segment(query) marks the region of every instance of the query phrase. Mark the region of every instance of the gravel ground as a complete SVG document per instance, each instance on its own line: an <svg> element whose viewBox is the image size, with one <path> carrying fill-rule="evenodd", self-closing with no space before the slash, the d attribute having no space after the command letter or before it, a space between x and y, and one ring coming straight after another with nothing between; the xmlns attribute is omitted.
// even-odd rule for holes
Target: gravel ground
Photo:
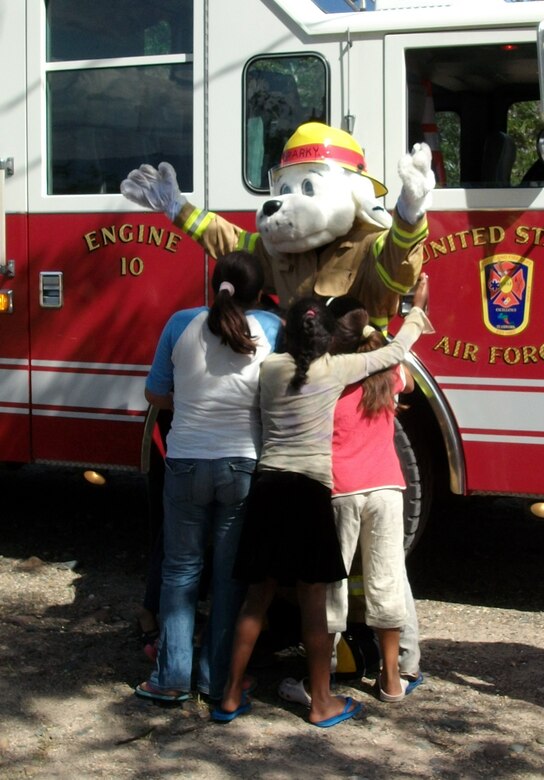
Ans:
<svg viewBox="0 0 544 780"><path fill-rule="evenodd" d="M304 660L294 653L276 654L269 665L258 670L252 713L226 726L210 723L206 704L195 700L176 707L155 705L135 698L132 691L148 675L149 665L135 637L135 614L144 589L146 533L143 484L139 478L122 476L102 488L88 486L76 472L52 474L34 466L0 473L1 505L0 609L1 639L0 775L4 780L41 779L129 778L167 780L182 778L283 780L289 778L369 780L405 778L506 778L532 780L544 778L544 650L543 583L544 523L528 513L524 501L509 499L450 499L434 509L430 525L408 563L419 614L425 683L400 705L381 704L375 696L371 677L340 684L338 689L364 700L368 715L323 732L308 724L303 706L285 704L277 695L277 683L285 676L303 676Z"/></svg>

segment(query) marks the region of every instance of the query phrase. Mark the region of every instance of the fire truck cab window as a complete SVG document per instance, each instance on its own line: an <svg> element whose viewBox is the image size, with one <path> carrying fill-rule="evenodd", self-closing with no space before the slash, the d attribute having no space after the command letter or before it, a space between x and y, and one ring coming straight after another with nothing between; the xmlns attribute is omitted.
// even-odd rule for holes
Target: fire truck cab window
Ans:
<svg viewBox="0 0 544 780"><path fill-rule="evenodd" d="M193 3L189 0L163 0L159 3L151 3L146 0L82 0L74 4L71 0L50 0L46 3L47 19L47 191L50 195L118 193L120 183L130 170L144 162L156 165L165 159L174 165L187 190L193 187L192 153L193 149ZM161 63L162 55L179 55L179 63Z"/></svg>
<svg viewBox="0 0 544 780"><path fill-rule="evenodd" d="M243 174L246 185L254 191L263 192L268 190L268 170L279 162L283 147L288 138L300 124L309 121L328 121L328 71L325 61L317 54L303 55L288 55L257 57L250 61L244 71L244 135Z"/></svg>
<svg viewBox="0 0 544 780"><path fill-rule="evenodd" d="M118 57L128 57L193 52L193 0L163 0L156 2L140 0L64 0L46 0L47 33L47 58L49 62L68 60L85 60Z"/></svg>
<svg viewBox="0 0 544 780"><path fill-rule="evenodd" d="M536 47L533 42L508 45L489 45L410 49L406 51L408 87L408 146L423 138L429 143L433 151L433 163L439 188L509 187L532 186L525 177L537 159L536 140L540 129L538 68Z"/></svg>

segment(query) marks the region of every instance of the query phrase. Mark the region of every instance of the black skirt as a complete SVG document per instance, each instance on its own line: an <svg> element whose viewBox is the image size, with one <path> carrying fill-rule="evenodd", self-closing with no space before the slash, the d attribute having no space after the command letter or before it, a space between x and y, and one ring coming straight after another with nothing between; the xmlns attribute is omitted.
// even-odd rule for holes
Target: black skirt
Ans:
<svg viewBox="0 0 544 780"><path fill-rule="evenodd" d="M347 577L336 532L331 501L331 490L322 484L302 474L290 472L262 471L255 474L247 500L245 520L241 535L234 571L235 578L251 583L261 582L268 578L276 579L280 585L293 585L299 580L308 583L333 582Z"/></svg>

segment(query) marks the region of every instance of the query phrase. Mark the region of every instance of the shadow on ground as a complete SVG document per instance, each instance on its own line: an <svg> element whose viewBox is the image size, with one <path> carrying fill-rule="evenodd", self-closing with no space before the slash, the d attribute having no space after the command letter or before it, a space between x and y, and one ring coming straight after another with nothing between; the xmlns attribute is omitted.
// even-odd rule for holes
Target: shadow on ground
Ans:
<svg viewBox="0 0 544 780"><path fill-rule="evenodd" d="M78 567L90 565L115 565L119 556L132 559L134 565L141 565L149 550L149 532L145 478L138 474L118 472L110 474L105 486L90 485L83 477L83 469L56 469L43 466L28 465L17 468L0 468L0 493L2 497L2 509L0 513L1 555L23 558L36 556L49 562L77 560Z"/></svg>
<svg viewBox="0 0 544 780"><path fill-rule="evenodd" d="M528 511L530 501L516 498L464 497L451 496L434 506L428 524L418 545L410 555L407 563L410 580L415 598L507 608L540 611L544 608L544 593L542 587L542 563L544 551L544 520L538 519Z"/></svg>
<svg viewBox="0 0 544 780"><path fill-rule="evenodd" d="M39 466L0 471L1 510L0 521L1 555L22 560L35 556L47 562L77 561L73 602L50 606L41 613L23 591L17 616L7 614L4 620L0 693L9 710L12 730L25 742L26 756L12 760L0 758L0 765L21 772L8 777L24 777L31 760L37 767L56 740L72 751L71 760L85 767L77 776L93 776L90 762L110 754L113 770L100 776L125 776L129 765L132 778L174 778L207 764L211 777L283 777L287 766L298 767L304 755L304 771L299 776L330 777L364 776L370 778L431 776L443 778L476 777L508 777L509 755L496 707L503 697L527 707L542 704L542 680L531 686L518 684L528 671L543 669L544 650L511 636L466 642L440 638L424 639L422 649L428 678L426 695L387 712L358 682L373 715L368 721L355 722L332 738L306 725L304 708L279 702L276 686L283 676L301 677L305 671L304 660L292 655L258 670L259 684L252 720L253 733L241 718L235 729L236 740L206 720L194 716L167 718L165 712L135 698L131 689L149 674L149 665L139 648L131 623L144 586L148 538L145 482L136 475L115 475L102 489L86 484L79 471L50 471ZM544 546L544 523L529 515L522 499L451 498L434 508L428 528L408 562L415 598L457 605L477 605L535 612L542 610L542 565ZM381 760L359 750L390 732L399 748L391 760L409 748L419 752L416 764L384 771ZM82 699L93 713L61 734L38 707L81 707ZM533 742L515 757L517 773L536 777L538 754ZM466 709L466 699L476 692L490 707ZM460 752L472 739L475 752ZM281 750L269 735L280 733ZM476 743L473 733L477 727L480 738ZM116 775L115 762L124 768Z"/></svg>

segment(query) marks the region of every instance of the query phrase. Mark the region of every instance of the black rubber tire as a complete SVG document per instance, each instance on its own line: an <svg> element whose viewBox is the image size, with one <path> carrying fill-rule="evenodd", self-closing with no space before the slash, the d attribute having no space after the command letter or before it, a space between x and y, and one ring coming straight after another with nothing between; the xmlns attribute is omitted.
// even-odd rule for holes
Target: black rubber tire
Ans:
<svg viewBox="0 0 544 780"><path fill-rule="evenodd" d="M395 418L395 445L406 483L406 489L404 493L404 546L406 556L414 548L423 531L428 519L432 498L432 475L428 455L420 447L417 455L406 428L402 425L398 418Z"/></svg>
<svg viewBox="0 0 544 780"><path fill-rule="evenodd" d="M162 494L164 481L164 458L156 443L152 440L150 455L150 465L149 472L146 477L148 512L149 542L150 551L153 549L157 535L162 532L163 512L163 498ZM166 451L166 436L171 427L172 413L165 410L158 411L156 422L162 443L163 451Z"/></svg>

